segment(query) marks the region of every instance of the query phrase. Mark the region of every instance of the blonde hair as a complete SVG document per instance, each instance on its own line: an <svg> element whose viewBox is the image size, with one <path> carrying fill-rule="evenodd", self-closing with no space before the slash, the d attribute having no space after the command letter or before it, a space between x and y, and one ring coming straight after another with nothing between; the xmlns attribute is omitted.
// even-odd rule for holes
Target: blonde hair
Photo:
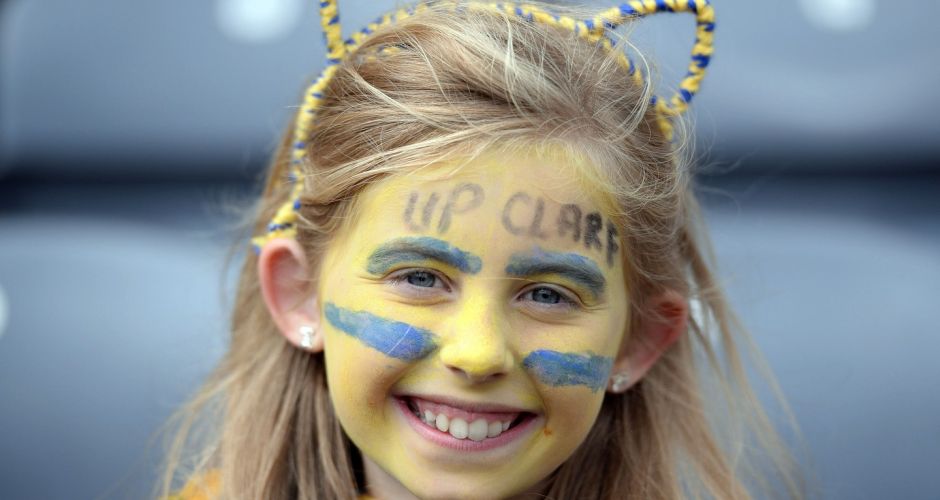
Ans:
<svg viewBox="0 0 940 500"><path fill-rule="evenodd" d="M750 386L740 350L763 365L731 311L717 281L697 201L693 193L688 149L683 142L666 140L657 124L649 86L637 85L610 53L566 30L499 13L444 10L433 7L379 30L339 64L326 90L308 141L297 235L315 271L328 243L354 216L356 196L370 183L391 175L405 175L454 155L473 156L491 148L558 147L598 168L586 174L614 200L630 285L631 331L653 314L646 300L662 290L676 290L698 305L686 332L635 386L623 395L606 394L599 417L583 445L548 478L547 498L629 499L803 497L803 487L794 463ZM291 346L276 329L259 292L256 257L250 255L243 265L232 321L229 351L196 395L173 419L178 429L168 456L160 495L173 491L182 479L212 474L221 481L217 493L224 498L268 499L355 498L361 479L361 457L341 429L330 403L323 359ZM289 128L276 152L252 226L257 235L290 195L288 176L293 129ZM588 17L569 8L572 17Z"/></svg>

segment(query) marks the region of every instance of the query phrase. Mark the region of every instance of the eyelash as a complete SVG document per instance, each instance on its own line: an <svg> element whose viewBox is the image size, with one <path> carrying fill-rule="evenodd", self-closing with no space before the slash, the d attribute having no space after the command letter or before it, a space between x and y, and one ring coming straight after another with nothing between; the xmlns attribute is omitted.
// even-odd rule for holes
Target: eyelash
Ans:
<svg viewBox="0 0 940 500"><path fill-rule="evenodd" d="M438 288L437 286L425 287L418 286L407 282L408 278L419 273L427 274L436 279L435 286L439 281L446 291L450 291L451 287L447 279L438 272L430 269L420 268L409 268L392 273L388 278L390 283L395 286L402 285L408 285L408 287L414 289L419 293L427 293L427 291Z"/></svg>
<svg viewBox="0 0 940 500"><path fill-rule="evenodd" d="M570 293L559 289L556 287L543 284L538 284L523 291L518 298L524 298L531 295L530 302L537 307L548 309L565 308L581 308L581 301ZM538 302L534 300L534 293L539 290L548 290L558 295L558 303L548 303Z"/></svg>
<svg viewBox="0 0 940 500"><path fill-rule="evenodd" d="M423 268L409 268L394 272L388 276L388 282L394 286L404 285L415 294L430 294L434 290L439 290L438 284L442 285L443 289L448 292L452 290L452 286L447 278L439 272L431 269ZM562 290L557 287L543 283L529 287L517 295L517 300L523 299L527 296L531 296L530 303L535 307L547 310L577 309L583 307L580 299L570 292ZM436 280L433 286L427 287L418 286L408 282L408 278L420 273L428 274ZM550 291L558 295L558 303L544 303L535 301L533 293L542 289Z"/></svg>

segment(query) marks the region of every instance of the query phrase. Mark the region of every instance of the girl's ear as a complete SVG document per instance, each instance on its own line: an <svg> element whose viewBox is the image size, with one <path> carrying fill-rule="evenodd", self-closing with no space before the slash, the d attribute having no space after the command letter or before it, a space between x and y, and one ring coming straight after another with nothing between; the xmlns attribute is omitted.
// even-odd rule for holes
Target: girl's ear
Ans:
<svg viewBox="0 0 940 500"><path fill-rule="evenodd" d="M317 296L309 294L309 284L310 276L304 251L300 244L293 239L275 238L265 243L258 257L258 273L262 294L266 305L276 326L289 342L299 348L313 352L323 351L323 335L320 320L320 312Z"/></svg>
<svg viewBox="0 0 940 500"><path fill-rule="evenodd" d="M649 303L651 314L640 321L636 330L626 339L626 343L613 365L611 378L608 387L608 392L621 393L640 380L654 364L687 330L689 308L687 300L678 292L667 290L652 298Z"/></svg>

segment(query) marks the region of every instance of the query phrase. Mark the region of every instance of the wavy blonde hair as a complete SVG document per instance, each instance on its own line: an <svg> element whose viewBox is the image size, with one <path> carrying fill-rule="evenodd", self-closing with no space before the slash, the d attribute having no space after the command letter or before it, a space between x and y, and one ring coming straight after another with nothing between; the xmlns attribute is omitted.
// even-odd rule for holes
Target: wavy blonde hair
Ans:
<svg viewBox="0 0 940 500"><path fill-rule="evenodd" d="M552 145L599 168L587 173L615 201L630 291L631 329L652 316L646 299L665 289L676 290L698 305L686 332L636 385L623 395L607 394L595 426L579 449L547 479L547 498L632 499L802 497L804 488L793 460L750 386L743 359L760 359L732 313L715 276L698 204L693 193L687 143L666 141L657 127L649 86L638 86L605 50L563 30L492 11L472 13L432 7L394 25L383 27L338 66L317 116L303 169L304 191L297 238L307 250L311 269L316 269L326 247L355 211L355 199L364 187L387 176L407 174L458 153L471 156L495 147L512 148ZM276 329L258 290L257 259L249 254L242 270L233 314L229 350L204 385L172 421L175 432L159 494L166 496L188 477L217 477L214 495L234 499L353 499L362 484L360 455L341 430L330 401L322 356L292 347ZM289 128L275 154L252 226L257 235L289 196L288 167L293 129ZM565 8L571 17L586 18L592 14Z"/></svg>

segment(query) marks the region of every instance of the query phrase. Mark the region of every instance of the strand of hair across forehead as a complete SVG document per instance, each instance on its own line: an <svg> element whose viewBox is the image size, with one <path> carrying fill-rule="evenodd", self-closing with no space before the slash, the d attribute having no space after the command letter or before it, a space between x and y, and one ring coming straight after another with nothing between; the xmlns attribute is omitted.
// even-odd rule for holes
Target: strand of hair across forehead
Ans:
<svg viewBox="0 0 940 500"><path fill-rule="evenodd" d="M714 11L709 0L632 0L601 12L591 19L579 20L554 14L530 5L505 2L442 2L459 9L504 12L527 20L565 28L592 42L601 44L609 52L614 46L608 32L630 20L662 12L690 12L696 15L697 22L696 37L688 70L676 93L668 100L653 96L651 104L655 106L659 126L669 141L673 136L672 119L686 111L691 100L698 92L713 51ZM289 177L292 187L288 201L281 206L268 224L266 234L253 238L252 243L256 252L269 240L280 237L294 238L304 184L301 177L301 167L307 154L306 145L317 110L323 98L323 92L344 57L358 48L376 30L427 9L430 2L424 2L383 15L344 41L341 28L336 0L320 0L319 4L322 29L328 53L328 64L321 74L307 90L295 123ZM648 84L629 56L618 50L615 54L617 61L640 87ZM401 50L394 46L387 46L379 50L379 54Z"/></svg>

